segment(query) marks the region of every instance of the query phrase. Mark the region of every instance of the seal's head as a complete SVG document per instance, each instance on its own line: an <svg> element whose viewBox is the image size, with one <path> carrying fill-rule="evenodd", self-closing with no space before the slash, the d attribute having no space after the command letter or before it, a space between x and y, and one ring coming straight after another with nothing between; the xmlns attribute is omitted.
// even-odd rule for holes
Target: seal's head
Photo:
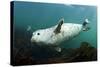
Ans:
<svg viewBox="0 0 100 67"><path fill-rule="evenodd" d="M31 40L32 43L36 43L42 41L41 35L42 37L44 32L42 31L44 30L36 30L38 31L33 32Z"/></svg>
<svg viewBox="0 0 100 67"><path fill-rule="evenodd" d="M32 37L31 38L31 42L37 44L49 44L48 40L49 41L50 40L53 33L51 32L53 32L52 29L42 29L38 30L34 32L33 33Z"/></svg>

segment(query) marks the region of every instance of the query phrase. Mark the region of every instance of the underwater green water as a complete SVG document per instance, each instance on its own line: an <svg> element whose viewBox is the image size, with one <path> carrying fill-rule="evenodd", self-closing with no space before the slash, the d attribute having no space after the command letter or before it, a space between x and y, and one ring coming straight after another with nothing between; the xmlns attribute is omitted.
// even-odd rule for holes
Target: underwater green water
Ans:
<svg viewBox="0 0 100 67"><path fill-rule="evenodd" d="M91 44L92 46L97 48L97 16L96 11L97 13L97 8L96 6L76 5L59 4L55 4L43 3L25 2L21 2L17 1L15 2L14 3L14 12L13 16L14 22L13 21L14 25L14 35L15 39L17 38L21 38L22 40L26 38L27 43L25 44L30 44L30 40L32 35L32 31L33 32L39 29L48 28L57 24L59 19L61 19L63 17L65 21L65 23L77 23L81 24L83 23L85 18L88 18L90 22L89 27L92 28L88 31L85 31L81 32L78 36L68 41L63 42L61 46L61 47L70 48L75 48L79 47L81 42L87 42ZM30 26L31 28L31 30L29 31L27 31L27 27Z"/></svg>

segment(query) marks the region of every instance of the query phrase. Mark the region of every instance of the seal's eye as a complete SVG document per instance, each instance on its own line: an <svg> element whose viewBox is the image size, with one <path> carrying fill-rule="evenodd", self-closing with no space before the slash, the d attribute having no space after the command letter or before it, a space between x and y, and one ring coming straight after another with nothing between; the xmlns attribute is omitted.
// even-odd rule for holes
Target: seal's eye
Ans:
<svg viewBox="0 0 100 67"><path fill-rule="evenodd" d="M40 33L37 33L37 35L40 35Z"/></svg>

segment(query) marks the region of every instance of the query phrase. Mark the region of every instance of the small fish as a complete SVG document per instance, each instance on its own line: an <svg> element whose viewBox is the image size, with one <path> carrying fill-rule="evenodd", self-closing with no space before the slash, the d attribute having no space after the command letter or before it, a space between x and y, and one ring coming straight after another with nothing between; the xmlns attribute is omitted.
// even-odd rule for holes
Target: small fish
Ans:
<svg viewBox="0 0 100 67"><path fill-rule="evenodd" d="M88 19L84 19L86 20L81 24L71 23L64 23L64 18L61 18L58 22L58 24L49 28L36 30L37 31L33 32L33 34L31 38L31 42L34 43L38 43L36 44L42 46L43 45L44 46L45 45L49 47L50 46L56 50L56 51L61 52L62 51L60 47L59 48L59 44L65 40L68 40L73 38L78 35L80 35L78 34L82 31L86 31L90 29L88 27L87 29Z"/></svg>

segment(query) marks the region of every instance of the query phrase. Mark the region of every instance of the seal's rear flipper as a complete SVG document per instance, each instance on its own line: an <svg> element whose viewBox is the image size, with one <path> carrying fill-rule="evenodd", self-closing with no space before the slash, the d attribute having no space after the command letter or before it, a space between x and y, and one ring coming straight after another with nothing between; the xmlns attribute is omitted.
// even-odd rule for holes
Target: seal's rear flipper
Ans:
<svg viewBox="0 0 100 67"><path fill-rule="evenodd" d="M88 25L86 24L89 24L89 20L87 19L86 18L82 25L83 27L83 31L87 31L91 28L86 26Z"/></svg>

